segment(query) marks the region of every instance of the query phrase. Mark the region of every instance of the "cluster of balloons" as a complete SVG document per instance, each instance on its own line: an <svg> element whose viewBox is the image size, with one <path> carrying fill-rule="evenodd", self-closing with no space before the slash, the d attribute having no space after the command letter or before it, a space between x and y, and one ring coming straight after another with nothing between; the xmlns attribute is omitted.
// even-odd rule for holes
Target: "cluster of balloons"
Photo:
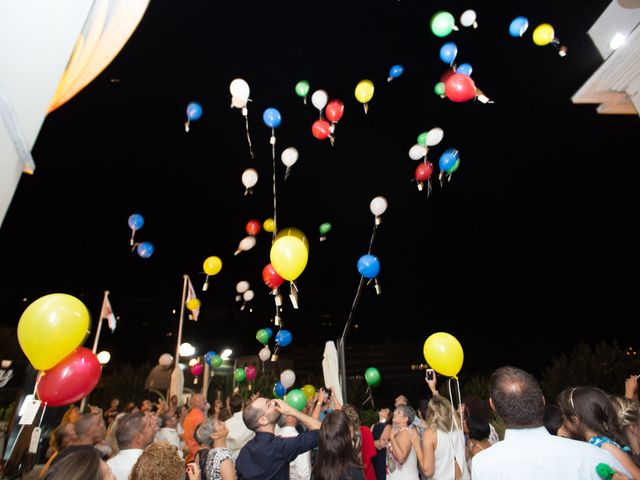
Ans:
<svg viewBox="0 0 640 480"><path fill-rule="evenodd" d="M459 151L454 148L447 148L442 154L439 159L440 177L442 183L443 176L446 175L448 180L450 180L453 173L459 168L460 162L460 158Z"/></svg>
<svg viewBox="0 0 640 480"><path fill-rule="evenodd" d="M222 266L222 262L220 258L216 256L209 256L203 263L203 269L206 275L205 282L202 289L204 291L208 291L208 281L209 277L218 274L221 270Z"/></svg>
<svg viewBox="0 0 640 480"><path fill-rule="evenodd" d="M460 343L455 337L448 333L442 332L438 332L429 336L425 342L423 348L423 352L425 359L429 366L442 375L455 378L458 374L462 367L464 356L462 347Z"/></svg>
<svg viewBox="0 0 640 480"><path fill-rule="evenodd" d="M188 104L186 110L187 121L185 123L185 131L188 132L190 131L190 122L195 121L201 118L203 112L202 107L198 102L193 101Z"/></svg>
<svg viewBox="0 0 640 480"><path fill-rule="evenodd" d="M372 99L374 92L374 85L371 81L367 79L362 79L357 85L355 89L355 96L358 102L362 103L364 108L365 114L368 112L368 102Z"/></svg>
<svg viewBox="0 0 640 480"><path fill-rule="evenodd" d="M532 35L532 39L535 45L540 46L552 45L558 49L558 54L563 57L566 56L567 50L567 46L560 46L560 40L555 36L555 32L553 26L547 23L542 23L535 28ZM528 28L529 24L528 19L523 16L518 16L512 20L509 26L509 35L516 38L522 37Z"/></svg>
<svg viewBox="0 0 640 480"><path fill-rule="evenodd" d="M324 90L320 89L313 93L311 99L312 103L319 111L319 119L314 122L311 129L313 136L320 140L330 139L332 146L335 139L333 135L335 131L335 126L341 119L344 113L344 103L339 99L333 99L329 101L328 93Z"/></svg>
<svg viewBox="0 0 640 480"><path fill-rule="evenodd" d="M207 364L212 368L218 368L223 365L223 360L220 355L219 355L214 351L210 351L205 354L204 359Z"/></svg>
<svg viewBox="0 0 640 480"><path fill-rule="evenodd" d="M252 300L255 296L254 291L250 289L250 285L248 281L244 280L236 283L236 301L244 301L240 309L240 310L244 310L246 304Z"/></svg>
<svg viewBox="0 0 640 480"><path fill-rule="evenodd" d="M417 139L417 143L413 145L409 151L409 157L414 161L423 160L417 167L414 174L419 190L423 189L424 182L428 183L428 195L431 191L430 177L433 171L433 164L427 160L428 149L439 144L444 135L444 131L439 126L418 135Z"/></svg>
<svg viewBox="0 0 640 480"><path fill-rule="evenodd" d="M257 368L253 365L248 365L243 368L236 368L234 371L234 381L237 383L242 383L246 380L250 382L254 380L257 376Z"/></svg>
<svg viewBox="0 0 640 480"><path fill-rule="evenodd" d="M432 17L430 23L430 27L433 34L441 38L448 36L453 31L457 31L458 28L455 24L455 20L452 14L446 11L437 11ZM461 26L477 28L477 16L475 10L465 10L460 17Z"/></svg>
<svg viewBox="0 0 640 480"><path fill-rule="evenodd" d="M89 333L90 325L90 315L85 305L78 299L70 295L57 293L44 296L31 303L22 314L17 329L18 340L23 351L35 369L41 371L36 391L39 399L50 406L64 406L78 401L87 396L96 387L101 375L101 366L96 355L90 350L81 346Z"/></svg>
<svg viewBox="0 0 640 480"><path fill-rule="evenodd" d="M132 232L130 241L130 245L134 247L139 257L144 258L148 258L152 256L155 250L154 244L149 241L134 243L135 233L143 227L144 223L144 218L141 214L134 213L129 216L128 221L128 225Z"/></svg>

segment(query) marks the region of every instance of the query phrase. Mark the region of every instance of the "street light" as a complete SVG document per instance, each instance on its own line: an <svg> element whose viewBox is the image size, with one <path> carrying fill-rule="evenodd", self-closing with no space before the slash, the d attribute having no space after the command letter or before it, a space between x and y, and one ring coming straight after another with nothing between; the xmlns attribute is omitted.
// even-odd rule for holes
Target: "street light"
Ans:
<svg viewBox="0 0 640 480"><path fill-rule="evenodd" d="M97 358L100 364L103 365L107 364L110 360L111 356L109 352L107 351L102 351L97 354Z"/></svg>
<svg viewBox="0 0 640 480"><path fill-rule="evenodd" d="M194 355L195 353L195 347L193 347L190 343L186 342L182 344L181 344L179 348L179 355L183 357L189 357Z"/></svg>
<svg viewBox="0 0 640 480"><path fill-rule="evenodd" d="M230 349L225 349L220 356L223 360L228 360L232 353L232 350Z"/></svg>

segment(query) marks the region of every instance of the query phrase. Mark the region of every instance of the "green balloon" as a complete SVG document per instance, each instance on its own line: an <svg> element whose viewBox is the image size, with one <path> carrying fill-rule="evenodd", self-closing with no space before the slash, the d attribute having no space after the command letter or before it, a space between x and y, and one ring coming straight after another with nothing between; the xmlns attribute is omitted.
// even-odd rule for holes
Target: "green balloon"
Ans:
<svg viewBox="0 0 640 480"><path fill-rule="evenodd" d="M223 363L223 359L218 355L216 355L216 356L212 358L210 363L213 368L219 368L222 364Z"/></svg>
<svg viewBox="0 0 640 480"><path fill-rule="evenodd" d="M381 379L380 373L378 369L374 367L369 367L365 372L364 376L367 384L372 387L376 387L380 385Z"/></svg>
<svg viewBox="0 0 640 480"><path fill-rule="evenodd" d="M269 339L269 335L266 329L259 329L256 334L256 338L262 345L267 344L267 343Z"/></svg>
<svg viewBox="0 0 640 480"><path fill-rule="evenodd" d="M432 18L430 24L431 29L434 34L438 37L445 37L451 33L455 25L455 21L453 16L449 12L443 11L438 11Z"/></svg>
<svg viewBox="0 0 640 480"><path fill-rule="evenodd" d="M427 134L429 133L425 131L426 132L422 132L417 138L417 142L419 145L426 146Z"/></svg>
<svg viewBox="0 0 640 480"><path fill-rule="evenodd" d="M444 82L438 82L435 86L434 88L434 92L438 95L443 96L445 91L445 86Z"/></svg>
<svg viewBox="0 0 640 480"><path fill-rule="evenodd" d="M327 222L320 224L319 230L321 235L325 235L332 230L332 225L329 223Z"/></svg>
<svg viewBox="0 0 640 480"><path fill-rule="evenodd" d="M286 394L285 398L285 402L292 407L299 411L302 411L306 405L307 401L305 394L299 389L293 389Z"/></svg>
<svg viewBox="0 0 640 480"><path fill-rule="evenodd" d="M295 89L296 94L301 97L305 97L308 95L310 88L309 82L305 80L301 80L296 84Z"/></svg>
<svg viewBox="0 0 640 480"><path fill-rule="evenodd" d="M447 173L451 174L455 172L459 167L460 163L460 159L457 159L456 163L454 165Z"/></svg>
<svg viewBox="0 0 640 480"><path fill-rule="evenodd" d="M234 380L238 383L243 383L246 378L246 373L243 368L236 368L234 372Z"/></svg>

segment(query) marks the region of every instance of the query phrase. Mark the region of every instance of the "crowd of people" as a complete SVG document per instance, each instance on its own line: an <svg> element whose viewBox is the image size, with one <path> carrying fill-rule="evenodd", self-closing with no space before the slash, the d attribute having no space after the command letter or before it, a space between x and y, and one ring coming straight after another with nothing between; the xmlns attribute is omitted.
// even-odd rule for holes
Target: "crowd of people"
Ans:
<svg viewBox="0 0 640 480"><path fill-rule="evenodd" d="M189 408L178 405L176 397L168 405L161 401L157 406L146 400L139 406L131 404L122 409L116 399L105 412L93 406L88 413L81 414L76 406L69 409L51 436L50 458L38 477L47 480L72 480L76 479L115 480L225 480L290 479L301 480L376 480L595 479L640 479L640 412L637 376L627 378L624 396L611 395L596 387L570 387L561 392L555 402L546 400L535 377L516 367L502 367L493 373L487 398L467 397L457 406L438 391L436 376L426 379L425 397L413 408L406 396L398 395L392 408L380 408L376 424L363 426L357 406L341 403L327 391L319 389L301 412L281 400L266 398L257 394L245 400L236 392L224 402L218 398L210 405L202 394L191 395Z"/></svg>

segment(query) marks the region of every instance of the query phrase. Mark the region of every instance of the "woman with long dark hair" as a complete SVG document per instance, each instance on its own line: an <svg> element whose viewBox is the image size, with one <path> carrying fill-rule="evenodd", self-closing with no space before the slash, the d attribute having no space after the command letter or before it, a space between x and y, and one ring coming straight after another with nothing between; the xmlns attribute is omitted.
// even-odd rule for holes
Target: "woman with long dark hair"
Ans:
<svg viewBox="0 0 640 480"><path fill-rule="evenodd" d="M352 434L347 416L340 410L334 410L325 417L318 434L318 451L315 463L312 470L312 480L364 480L362 467L352 443Z"/></svg>

